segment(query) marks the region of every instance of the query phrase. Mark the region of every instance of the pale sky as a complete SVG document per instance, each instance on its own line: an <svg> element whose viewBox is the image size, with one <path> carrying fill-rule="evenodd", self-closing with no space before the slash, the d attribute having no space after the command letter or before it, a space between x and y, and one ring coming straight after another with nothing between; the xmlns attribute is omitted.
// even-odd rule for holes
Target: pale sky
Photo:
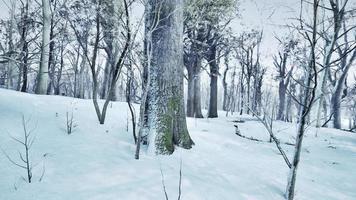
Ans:
<svg viewBox="0 0 356 200"><path fill-rule="evenodd" d="M289 33L286 28L282 28L281 26L289 23L294 21L295 22L292 18L298 17L300 8L300 0L241 0L240 11L241 9L241 18L237 19L232 22L232 28L237 34L242 32L242 30L247 30L252 28L259 29L263 29L264 33L264 37L262 41L261 49L262 53L262 63L271 69L272 61L272 56L277 53L278 49L278 43L274 36L280 37L284 36ZM0 0L0 18L4 18L8 16L8 10L7 6L10 0ZM136 8L132 11L134 16L140 16L143 11L141 8L137 9ZM354 1L350 1L349 5L350 4L356 5L356 0ZM355 68L350 72L355 74Z"/></svg>

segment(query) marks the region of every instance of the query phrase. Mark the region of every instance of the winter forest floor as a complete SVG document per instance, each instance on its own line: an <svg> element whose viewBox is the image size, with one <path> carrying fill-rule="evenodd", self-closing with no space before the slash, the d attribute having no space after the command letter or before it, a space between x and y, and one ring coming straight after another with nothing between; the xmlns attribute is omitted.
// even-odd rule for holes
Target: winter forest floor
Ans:
<svg viewBox="0 0 356 200"><path fill-rule="evenodd" d="M36 165L33 170L33 183L28 184L20 177L26 177L25 171L9 162L4 153L0 152L0 200L112 200L116 199L139 200L143 199L152 200L165 199L162 184L161 169L163 174L165 185L169 199L177 199L178 193L180 163L182 159L182 200L197 200L282 199L286 187L288 168L273 143L252 141L236 136L233 122L239 116L227 117L221 111L219 119L188 119L189 131L196 145L190 150L177 149L172 156L151 156L142 151L140 160L134 160L135 147L130 128L127 132L128 107L126 103L114 102L110 108L105 125L99 125L91 100L82 100L65 97L49 96L39 96L0 89L0 146L14 161L20 161L17 151L23 151L21 145L9 137L23 138L23 129L21 122L22 113L29 120L28 129L35 127L33 134L36 138L30 152L31 159ZM303 144L302 158L298 173L296 199L331 199L346 200L356 199L356 134L324 128L318 130L318 137L315 137L316 128L309 128ZM262 124L254 120L239 124L241 134L268 141L269 137ZM294 142L295 124L275 122L274 131L283 142ZM66 112L73 110L76 127L71 135L66 134ZM282 145L290 157L293 152L293 146ZM45 170L41 183L39 180L43 172L43 165ZM249 115L242 117L252 119Z"/></svg>

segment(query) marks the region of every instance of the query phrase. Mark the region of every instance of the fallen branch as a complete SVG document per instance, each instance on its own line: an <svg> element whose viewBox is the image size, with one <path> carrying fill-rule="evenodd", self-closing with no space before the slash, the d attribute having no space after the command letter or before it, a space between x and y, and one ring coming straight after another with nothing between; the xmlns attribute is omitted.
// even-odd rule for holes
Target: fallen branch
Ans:
<svg viewBox="0 0 356 200"><path fill-rule="evenodd" d="M248 137L244 135L241 134L240 131L236 131L238 130L238 126L236 125L233 126L237 129L235 132L236 135L245 139L246 139L258 142L271 143L270 141L266 141L262 140L252 137ZM287 142L281 142L279 143L291 146L295 146L295 144Z"/></svg>
<svg viewBox="0 0 356 200"><path fill-rule="evenodd" d="M272 119L270 119L270 125L268 125L265 119L266 119L266 115L263 116L265 116L264 119L263 119L255 113L252 109L248 107L248 108L257 118L265 127L267 130L270 136L274 142L277 148L280 152L284 160L290 169L292 166L286 154L280 145L280 141L275 136L272 129Z"/></svg>
<svg viewBox="0 0 356 200"><path fill-rule="evenodd" d="M252 137L248 137L241 134L239 130L237 125L234 125L234 126L236 129L235 134L239 136L240 137L250 140L260 142L265 142L267 141L260 140Z"/></svg>

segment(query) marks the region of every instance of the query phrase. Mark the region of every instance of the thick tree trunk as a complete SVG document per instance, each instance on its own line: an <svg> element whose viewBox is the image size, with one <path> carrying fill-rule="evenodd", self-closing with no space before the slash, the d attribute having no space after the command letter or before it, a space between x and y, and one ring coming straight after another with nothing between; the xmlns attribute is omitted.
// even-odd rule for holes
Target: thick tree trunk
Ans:
<svg viewBox="0 0 356 200"><path fill-rule="evenodd" d="M146 89L147 95L141 106L145 108L143 112L147 115L145 120L142 120L141 131L148 134L149 140L148 140L151 151L157 154L171 154L174 150L174 144L186 148L191 148L193 144L187 129L184 105L183 84L183 13L183 0L173 0L169 1L161 0L148 0L147 8L146 31L145 35L148 45L148 77ZM156 19L157 15L160 18Z"/></svg>
<svg viewBox="0 0 356 200"><path fill-rule="evenodd" d="M216 47L214 46L212 46L210 50L209 60L208 60L210 67L210 97L208 113L208 117L211 118L216 118L218 117L217 106L218 96L217 98L218 90L218 79L219 71L216 59Z"/></svg>
<svg viewBox="0 0 356 200"><path fill-rule="evenodd" d="M200 72L200 68L201 68L200 64L200 60L197 55L190 64L191 66L187 67L188 71L188 87L187 108L187 117L203 118L201 107L201 93Z"/></svg>
<svg viewBox="0 0 356 200"><path fill-rule="evenodd" d="M37 79L36 94L46 94L47 92L48 80L48 72L49 54L50 34L50 2L47 0L42 0L43 21L42 46L41 61L40 65Z"/></svg>

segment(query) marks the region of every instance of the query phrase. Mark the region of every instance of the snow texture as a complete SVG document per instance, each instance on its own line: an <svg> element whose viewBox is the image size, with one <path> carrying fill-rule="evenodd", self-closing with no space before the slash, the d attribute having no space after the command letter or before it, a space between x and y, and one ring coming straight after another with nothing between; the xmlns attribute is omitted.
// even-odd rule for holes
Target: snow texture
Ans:
<svg viewBox="0 0 356 200"><path fill-rule="evenodd" d="M288 168L279 154L274 144L266 142L256 142L236 136L233 121L239 117L221 117L217 119L188 119L188 129L196 145L190 150L177 149L172 156L155 156L142 152L139 160L134 160L135 147L130 129L126 132L128 112L127 104L116 102L109 106L106 125L99 125L91 100L82 100L65 97L33 95L0 89L0 147L10 156L18 161L18 150L22 151L21 146L8 136L20 138L23 136L21 121L22 113L27 119L31 118L29 127L37 126L34 132L36 138L30 155L33 163L40 163L33 169L33 183L29 184L23 181L21 176L25 177L25 171L15 166L8 161L4 154L0 153L0 200L112 200L116 199L131 200L151 200L164 199L160 169L162 170L169 199L178 199L179 163L182 158L182 199L190 200L283 199L287 182ZM321 199L349 200L356 199L356 134L324 128L318 130L318 137L315 137L316 128L309 128L304 141L300 166L298 172L296 198L300 200ZM263 126L254 117L242 116L247 122L239 124L241 134L268 141L269 137ZM293 142L296 131L296 124L276 122L274 128L277 136L284 142ZM66 112L73 109L75 122L78 126L70 136L66 132ZM290 157L293 152L293 146L282 145ZM45 163L45 174L42 181L38 182ZM222 112L220 116L226 116Z"/></svg>

